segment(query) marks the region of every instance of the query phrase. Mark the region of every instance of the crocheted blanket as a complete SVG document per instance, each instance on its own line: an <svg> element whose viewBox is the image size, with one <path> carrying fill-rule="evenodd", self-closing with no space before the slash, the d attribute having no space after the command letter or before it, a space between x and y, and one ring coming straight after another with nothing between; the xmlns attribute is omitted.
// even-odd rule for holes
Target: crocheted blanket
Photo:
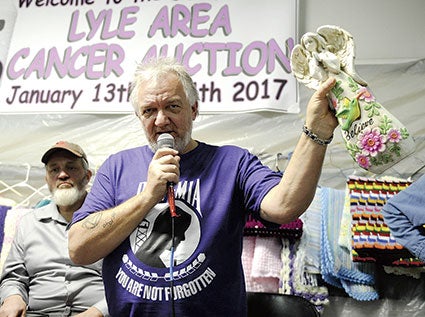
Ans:
<svg viewBox="0 0 425 317"><path fill-rule="evenodd" d="M266 225L261 221L255 218L251 215L249 215L245 224L244 230L243 232L245 236L258 236L269 237L276 236L274 237L293 238L300 238L302 234L303 230L303 223L301 219L297 219L289 223L280 225L270 226Z"/></svg>
<svg viewBox="0 0 425 317"><path fill-rule="evenodd" d="M329 284L342 289L351 297L357 300L365 301L378 299L378 294L374 287L375 280L374 273L375 269L373 264L367 263L356 263L352 261L351 250L341 246L338 242L339 240L342 216L345 200L345 191L328 188L322 188L322 210L321 233L321 258L320 258L322 277Z"/></svg>
<svg viewBox="0 0 425 317"><path fill-rule="evenodd" d="M350 176L347 181L347 187L349 191L352 235L353 257L353 261L358 262L374 262L382 265L393 266L416 267L425 265L424 263L414 256L405 248L396 241L385 222L381 211L387 200L391 197L409 186L411 182L404 180L382 180L370 178Z"/></svg>

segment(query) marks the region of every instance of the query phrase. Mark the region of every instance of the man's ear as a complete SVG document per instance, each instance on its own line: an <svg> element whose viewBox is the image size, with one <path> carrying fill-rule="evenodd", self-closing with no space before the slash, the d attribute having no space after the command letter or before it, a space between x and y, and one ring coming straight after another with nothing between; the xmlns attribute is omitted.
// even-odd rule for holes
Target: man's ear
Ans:
<svg viewBox="0 0 425 317"><path fill-rule="evenodd" d="M199 113L198 103L197 100L193 106L192 104L192 120L195 120Z"/></svg>
<svg viewBox="0 0 425 317"><path fill-rule="evenodd" d="M88 168L86 176L87 178L87 184L89 182L93 174L91 170L89 169Z"/></svg>

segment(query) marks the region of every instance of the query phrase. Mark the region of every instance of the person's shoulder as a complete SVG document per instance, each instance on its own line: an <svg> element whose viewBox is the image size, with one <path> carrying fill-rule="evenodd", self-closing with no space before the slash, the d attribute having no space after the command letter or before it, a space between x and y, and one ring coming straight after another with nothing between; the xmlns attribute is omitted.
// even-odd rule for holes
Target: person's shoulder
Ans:
<svg viewBox="0 0 425 317"><path fill-rule="evenodd" d="M201 149L207 149L215 151L232 152L247 152L248 150L236 145L224 144L226 145L215 145L202 142L198 141L199 147Z"/></svg>
<svg viewBox="0 0 425 317"><path fill-rule="evenodd" d="M20 214L16 216L16 225L20 227L32 227L32 224L37 221L37 219L36 210L41 209L47 207L45 206L36 209L34 208L27 208L19 209Z"/></svg>
<svg viewBox="0 0 425 317"><path fill-rule="evenodd" d="M412 185L410 187L414 188L414 190L418 190L423 191L425 187L425 174L422 174L417 180L413 181Z"/></svg>
<svg viewBox="0 0 425 317"><path fill-rule="evenodd" d="M404 189L400 191L389 199L391 202L395 202L395 201L408 199L408 200L412 199L413 196L418 196L422 198L424 190L425 190L425 175L422 175L421 177L416 180L412 182L409 183L411 184ZM407 181L402 181L401 185L405 185Z"/></svg>
<svg viewBox="0 0 425 317"><path fill-rule="evenodd" d="M147 145L143 145L143 146L134 147L121 150L117 152L110 155L110 157L118 157L132 155L136 153L152 153L152 152Z"/></svg>
<svg viewBox="0 0 425 317"><path fill-rule="evenodd" d="M108 164L115 164L118 162L122 161L127 162L129 158L133 159L137 157L148 157L153 156L153 153L147 145L136 147L121 150L117 152L110 154L103 164L103 165Z"/></svg>
<svg viewBox="0 0 425 317"><path fill-rule="evenodd" d="M239 156L254 156L249 150L249 149L241 147L242 146L232 145L223 145L219 147L221 151L227 154L229 154Z"/></svg>
<svg viewBox="0 0 425 317"><path fill-rule="evenodd" d="M53 214L58 212L56 204L51 200L49 202L39 207L33 209L31 213L33 216L34 217L39 220L51 218L53 215Z"/></svg>
<svg viewBox="0 0 425 317"><path fill-rule="evenodd" d="M198 148L197 150L204 153L206 152L210 153L214 153L216 155L234 156L238 156L251 155L249 151L246 149L236 145L214 145L198 141Z"/></svg>
<svg viewBox="0 0 425 317"><path fill-rule="evenodd" d="M230 161L234 163L241 161L251 160L256 157L256 156L247 149L240 146L234 145L218 145L220 146L205 144L205 148L202 149L204 153L206 148L216 159L221 158L230 162Z"/></svg>

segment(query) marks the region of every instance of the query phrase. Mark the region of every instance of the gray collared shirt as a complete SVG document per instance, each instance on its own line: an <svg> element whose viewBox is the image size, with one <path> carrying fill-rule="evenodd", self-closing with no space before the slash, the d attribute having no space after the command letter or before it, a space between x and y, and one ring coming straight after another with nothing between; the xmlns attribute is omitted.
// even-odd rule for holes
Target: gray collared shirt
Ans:
<svg viewBox="0 0 425 317"><path fill-rule="evenodd" d="M73 264L68 255L67 222L58 211L54 202L42 207L35 209L22 217L17 228L13 243L5 263L1 278L0 293L1 302L10 295L19 294L27 302L29 316L70 316L81 312L92 306L97 308L107 317L108 312L101 273L102 261L86 266L80 266Z"/></svg>

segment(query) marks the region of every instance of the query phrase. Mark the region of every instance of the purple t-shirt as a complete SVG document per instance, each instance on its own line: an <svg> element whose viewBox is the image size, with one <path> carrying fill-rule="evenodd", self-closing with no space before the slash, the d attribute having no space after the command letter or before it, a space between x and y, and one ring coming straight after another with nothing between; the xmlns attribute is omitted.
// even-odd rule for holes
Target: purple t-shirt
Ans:
<svg viewBox="0 0 425 317"><path fill-rule="evenodd" d="M248 211L258 215L262 198L280 181L281 175L262 165L258 158L243 149L233 146L213 146L199 142L199 146L192 151L181 156L180 167L180 181L175 186L176 205L179 216L174 218L174 264L170 270L171 241L170 237L171 219L166 199L154 207L131 235L116 249L105 258L103 264L103 275L110 314L115 317L130 316L172 316L171 311L175 310L175 316L194 317L221 316L246 317L246 305L245 286L241 260L243 229ZM122 151L109 157L97 172L93 186L83 206L74 216L72 223L79 221L91 213L117 206L142 191L146 184L148 167L154 154L147 146ZM171 282L170 273L175 277Z"/></svg>

